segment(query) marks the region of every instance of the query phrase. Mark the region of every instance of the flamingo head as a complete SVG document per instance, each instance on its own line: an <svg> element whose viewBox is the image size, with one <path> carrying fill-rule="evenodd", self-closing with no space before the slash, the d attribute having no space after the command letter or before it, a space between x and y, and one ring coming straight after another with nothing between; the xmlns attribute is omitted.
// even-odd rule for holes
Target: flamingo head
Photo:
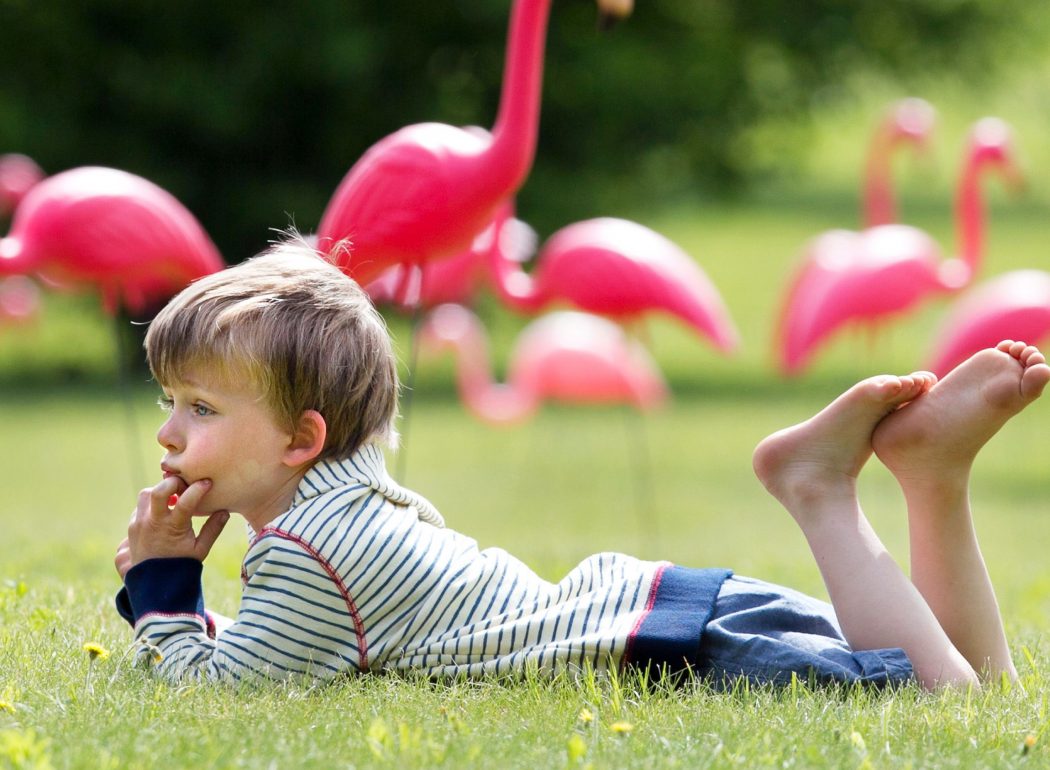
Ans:
<svg viewBox="0 0 1050 770"><path fill-rule="evenodd" d="M973 278L974 272L973 267L965 261L959 258L948 258L939 263L936 269L937 284L945 291L954 292L959 291L967 286Z"/></svg>
<svg viewBox="0 0 1050 770"><path fill-rule="evenodd" d="M21 239L13 236L0 237L0 277L17 275L29 272L32 266L25 254Z"/></svg>
<svg viewBox="0 0 1050 770"><path fill-rule="evenodd" d="M634 0L597 0L597 4L599 12L599 29L604 31L612 28L619 21L629 16L633 10Z"/></svg>
<svg viewBox="0 0 1050 770"><path fill-rule="evenodd" d="M16 275L0 280L0 321L24 322L32 319L37 312L40 304L39 291L35 282L26 276Z"/></svg>
<svg viewBox="0 0 1050 770"><path fill-rule="evenodd" d="M31 159L24 155L11 153L0 155L0 216L4 215L14 209L29 190L41 181L45 175L38 165Z"/></svg>
<svg viewBox="0 0 1050 770"><path fill-rule="evenodd" d="M420 327L419 336L420 350L425 355L435 355L445 350L463 347L478 348L485 346L485 336L479 320L473 313L463 306L449 303L441 305L430 312Z"/></svg>
<svg viewBox="0 0 1050 770"><path fill-rule="evenodd" d="M1012 133L1008 124L999 118L987 117L978 121L973 127L970 134L970 159L973 166L989 165L997 167L1001 173L1007 186L1015 190L1022 188L1024 184L1023 177L1017 162Z"/></svg>
<svg viewBox="0 0 1050 770"><path fill-rule="evenodd" d="M891 137L893 141L906 141L923 146L933 130L936 114L931 104L925 100L915 97L910 97L897 102L892 108L890 116Z"/></svg>

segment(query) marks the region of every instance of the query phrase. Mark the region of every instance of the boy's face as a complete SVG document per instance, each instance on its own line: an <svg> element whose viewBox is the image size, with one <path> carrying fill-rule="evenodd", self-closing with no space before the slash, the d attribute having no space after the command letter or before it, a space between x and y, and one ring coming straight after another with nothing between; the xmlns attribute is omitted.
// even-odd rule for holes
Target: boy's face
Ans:
<svg viewBox="0 0 1050 770"><path fill-rule="evenodd" d="M178 476L187 485L207 478L213 485L203 499L201 515L223 510L242 514L256 531L286 510L292 499L301 474L284 462L294 436L279 423L254 387L228 384L199 370L190 369L182 381L163 386L163 402L169 416L157 433L158 442L166 450L160 467L164 476Z"/></svg>

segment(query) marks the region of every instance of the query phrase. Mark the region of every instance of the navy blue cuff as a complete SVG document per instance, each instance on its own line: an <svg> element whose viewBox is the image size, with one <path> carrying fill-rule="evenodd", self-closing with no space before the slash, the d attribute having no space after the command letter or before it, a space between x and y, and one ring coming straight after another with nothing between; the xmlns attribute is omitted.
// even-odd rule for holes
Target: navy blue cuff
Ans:
<svg viewBox="0 0 1050 770"><path fill-rule="evenodd" d="M145 615L152 613L177 614L193 614L205 617L201 576L203 568L202 562L191 558L156 558L143 561L131 568L125 575L125 587L117 596L117 611L133 625Z"/></svg>
<svg viewBox="0 0 1050 770"><path fill-rule="evenodd" d="M672 673L696 666L702 633L713 612L716 599L723 583L733 572L720 568L702 569L668 566L660 575L650 609L629 639L624 662L642 667L651 666L652 673L664 667Z"/></svg>
<svg viewBox="0 0 1050 770"><path fill-rule="evenodd" d="M126 587L122 587L116 596L115 601L117 611L120 616L133 626L135 621L128 591Z"/></svg>

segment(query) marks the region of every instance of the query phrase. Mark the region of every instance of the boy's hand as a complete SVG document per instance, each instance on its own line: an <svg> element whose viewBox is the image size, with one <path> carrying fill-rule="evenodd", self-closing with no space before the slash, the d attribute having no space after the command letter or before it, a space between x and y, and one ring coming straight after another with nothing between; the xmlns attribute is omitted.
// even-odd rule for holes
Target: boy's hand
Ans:
<svg viewBox="0 0 1050 770"><path fill-rule="evenodd" d="M153 487L142 490L139 494L137 506L128 528L128 537L118 550L115 564L122 577L132 566L151 558L188 557L203 561L229 519L228 511L218 511L210 514L197 535L194 531L191 520L211 486L210 480L199 480L188 486L178 476L169 476ZM174 495L178 496L173 506L168 506Z"/></svg>
<svg viewBox="0 0 1050 770"><path fill-rule="evenodd" d="M118 547L114 562L118 574L122 580L132 565L129 539L125 538Z"/></svg>

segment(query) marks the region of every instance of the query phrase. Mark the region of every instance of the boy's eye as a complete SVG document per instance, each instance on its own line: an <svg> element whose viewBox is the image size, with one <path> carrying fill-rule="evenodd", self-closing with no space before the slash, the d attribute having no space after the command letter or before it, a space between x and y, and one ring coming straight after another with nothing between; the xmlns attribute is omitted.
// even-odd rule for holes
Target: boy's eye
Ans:
<svg viewBox="0 0 1050 770"><path fill-rule="evenodd" d="M203 417L208 416L212 414L212 410L208 407L202 404L195 404L191 407L192 413L196 416Z"/></svg>
<svg viewBox="0 0 1050 770"><path fill-rule="evenodd" d="M157 402L160 407L163 411L169 412L173 410L174 404L173 398L164 395L158 396Z"/></svg>

